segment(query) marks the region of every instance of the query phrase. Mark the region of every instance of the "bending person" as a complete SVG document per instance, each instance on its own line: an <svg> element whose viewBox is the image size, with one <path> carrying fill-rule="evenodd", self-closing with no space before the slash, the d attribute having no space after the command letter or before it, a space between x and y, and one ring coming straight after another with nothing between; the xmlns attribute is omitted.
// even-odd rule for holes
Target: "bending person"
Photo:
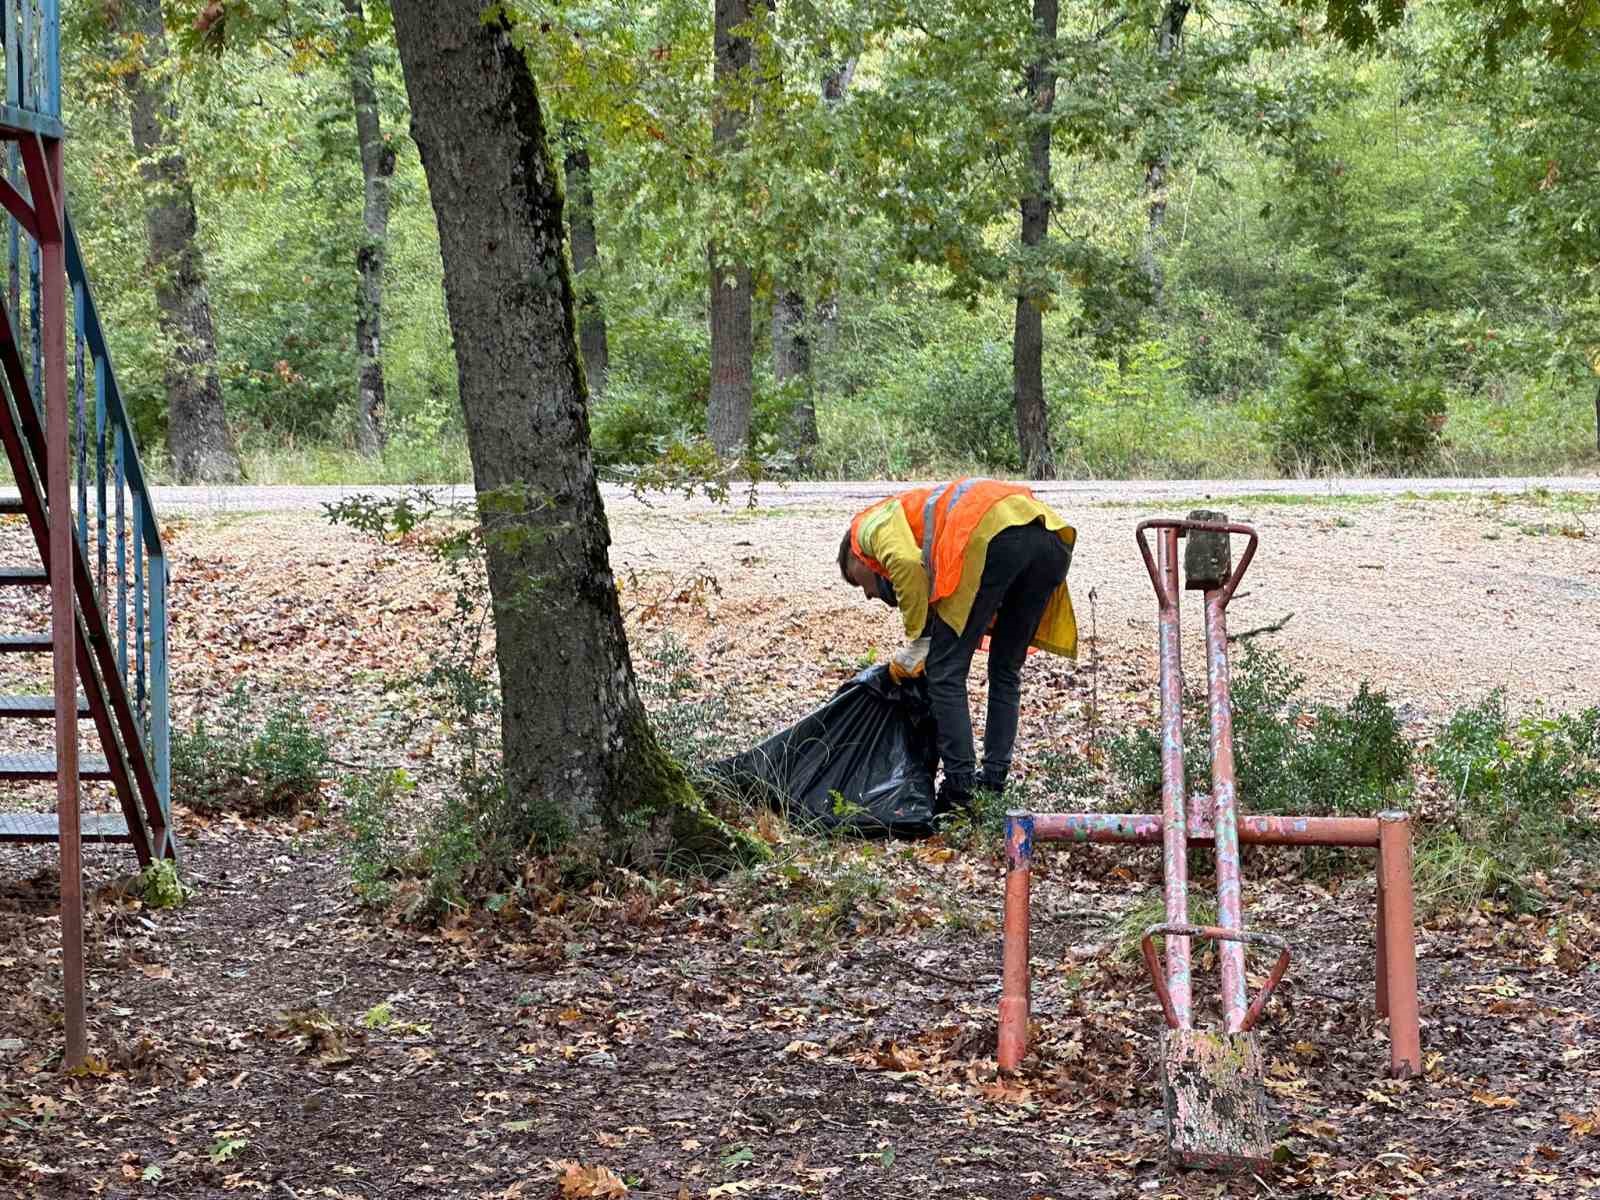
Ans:
<svg viewBox="0 0 1600 1200"><path fill-rule="evenodd" d="M944 776L935 805L936 815L970 807L975 788L1004 791L1018 728L1022 666L1029 646L1075 658L1077 628L1065 580L1076 532L1024 485L967 477L941 487L915 489L873 504L854 517L840 545L838 561L843 578L868 596L900 609L910 644L891 659L890 670L898 682L926 670ZM988 706L982 770L977 769L966 685L973 655L985 633L990 633Z"/></svg>

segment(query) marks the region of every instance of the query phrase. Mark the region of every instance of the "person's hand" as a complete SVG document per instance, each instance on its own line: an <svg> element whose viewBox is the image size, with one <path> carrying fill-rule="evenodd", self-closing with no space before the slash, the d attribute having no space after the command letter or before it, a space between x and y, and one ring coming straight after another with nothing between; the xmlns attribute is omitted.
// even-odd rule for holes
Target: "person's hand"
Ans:
<svg viewBox="0 0 1600 1200"><path fill-rule="evenodd" d="M897 684L904 684L907 680L924 675L926 660L929 649L929 639L925 637L914 640L891 657L888 665L891 678Z"/></svg>
<svg viewBox="0 0 1600 1200"><path fill-rule="evenodd" d="M925 665L919 663L913 668L908 669L903 667L892 658L888 665L889 674L894 682L902 685L911 679L923 676L925 672Z"/></svg>

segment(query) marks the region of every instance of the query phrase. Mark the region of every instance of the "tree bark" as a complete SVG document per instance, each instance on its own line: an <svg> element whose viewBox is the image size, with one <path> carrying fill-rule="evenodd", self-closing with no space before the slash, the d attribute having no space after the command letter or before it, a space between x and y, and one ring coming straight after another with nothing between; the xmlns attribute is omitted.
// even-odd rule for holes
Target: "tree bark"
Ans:
<svg viewBox="0 0 1600 1200"><path fill-rule="evenodd" d="M609 365L609 343L603 308L596 290L596 278L600 269L594 214L594 200L589 149L585 137L576 122L568 121L563 126L564 164L567 204L566 209L575 279L579 296L579 341L591 398L598 398L604 394Z"/></svg>
<svg viewBox="0 0 1600 1200"><path fill-rule="evenodd" d="M1153 306L1159 307L1163 301L1164 273L1158 258L1167 203L1167 181L1171 157L1169 149L1163 148L1155 159L1146 164L1145 194L1149 197L1147 227L1141 250L1141 267L1149 286ZM1156 56L1161 65L1168 63L1177 53L1190 4L1181 0L1168 0L1156 30Z"/></svg>
<svg viewBox="0 0 1600 1200"><path fill-rule="evenodd" d="M1046 241L1052 208L1051 125L1049 117L1055 102L1056 73L1054 63L1054 46L1058 31L1059 0L1033 0L1033 19L1040 52L1027 69L1026 85L1032 111L1027 143L1032 191L1021 200L1021 239L1025 264ZM1056 472L1042 378L1043 335L1042 313L1047 294L1025 283L1031 271L1026 269L1016 299L1013 352L1014 404L1019 445L1026 475L1033 479L1054 479Z"/></svg>
<svg viewBox="0 0 1600 1200"><path fill-rule="evenodd" d="M816 419L811 331L806 326L806 298L797 290L782 290L774 297L772 324L772 350L774 379L780 386L788 384L794 389L795 397L784 432L784 446L794 458L796 471L804 472L811 468L819 438Z"/></svg>
<svg viewBox="0 0 1600 1200"><path fill-rule="evenodd" d="M228 430L217 364L216 341L202 255L197 239L197 218L191 182L175 129L177 117L165 77L168 54L160 0L132 0L122 9L124 32L143 36L142 51L124 82L130 99L131 134L145 188L145 219L161 334L170 347L165 370L165 386L168 398L167 445L179 483L235 482L242 476L239 460Z"/></svg>
<svg viewBox="0 0 1600 1200"><path fill-rule="evenodd" d="M772 324L773 365L775 381L781 385L793 379L798 393L784 432L784 446L794 458L797 471L809 471L813 465L819 438L816 414L816 386L814 372L814 351L817 333L836 315L836 304L820 302L815 306L812 325L808 328L805 321L806 303L804 295L795 288L775 288ZM853 76L856 62L852 57L824 77L821 92L824 101L832 109L842 100ZM792 274L797 277L801 274L797 268Z"/></svg>
<svg viewBox="0 0 1600 1200"><path fill-rule="evenodd" d="M719 248L714 233L708 241L710 361L707 432L715 451L725 457L739 457L748 450L753 398L752 272L748 263L730 260ZM751 0L714 0L714 84L712 126L713 152L717 157L738 151L743 146L747 116L741 102L730 97L741 75L747 75L752 63L751 39L732 32L752 20Z"/></svg>
<svg viewBox="0 0 1600 1200"><path fill-rule="evenodd" d="M500 681L506 793L496 820L524 845L554 822L612 856L648 862L671 846L710 856L753 852L754 844L706 812L678 767L658 745L639 698L608 556L609 532L592 462L585 381L576 346L574 301L559 185L535 82L504 14L486 18L481 0L396 0L393 7L397 41L440 237L445 289L486 555Z"/></svg>
<svg viewBox="0 0 1600 1200"><path fill-rule="evenodd" d="M342 0L354 40L349 57L350 80L363 180L363 227L356 258L358 280L355 333L358 362L355 431L356 450L366 457L381 455L387 440L381 333L383 292L389 217L389 185L396 166L395 150L383 137L372 59L365 41L365 21L362 0Z"/></svg>

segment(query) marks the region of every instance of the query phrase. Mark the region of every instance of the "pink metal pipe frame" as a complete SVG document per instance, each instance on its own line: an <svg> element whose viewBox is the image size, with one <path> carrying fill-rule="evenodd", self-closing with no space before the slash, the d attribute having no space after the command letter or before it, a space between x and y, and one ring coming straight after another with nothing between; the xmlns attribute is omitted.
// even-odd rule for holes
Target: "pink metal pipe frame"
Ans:
<svg viewBox="0 0 1600 1200"><path fill-rule="evenodd" d="M1172 1006L1152 939L1156 936L1175 936L1196 937L1240 946L1245 943L1266 945L1279 950L1279 957L1262 990L1243 1013L1238 1028L1228 1032L1247 1032L1256 1024L1267 1002L1286 972L1290 962L1290 950L1285 940L1277 935L1216 926L1158 924L1147 930L1141 941L1142 956L1169 1026L1179 1028L1177 1016Z"/></svg>
<svg viewBox="0 0 1600 1200"><path fill-rule="evenodd" d="M1246 815L1239 819L1240 841L1245 844L1374 848L1378 853L1376 1012L1390 1019L1390 1074L1400 1078L1420 1073L1420 1026L1414 939L1410 817L1404 812L1384 812L1376 818L1346 818ZM1087 813L1073 814L1012 812L1007 815L1007 846L1026 850L1011 857L1006 889L1004 963L998 1057L1001 1070L1015 1071L1026 1054L1030 1013L1028 942L1031 863L1041 843L1154 844L1163 841L1162 820L1156 815ZM1199 846L1211 841L1210 825L1191 820L1188 841ZM1026 830L1022 839L1013 830Z"/></svg>
<svg viewBox="0 0 1600 1200"><path fill-rule="evenodd" d="M1174 520L1141 522L1135 534L1158 598L1162 713L1163 815L1008 813L1004 966L998 1053L1000 1068L1015 1071L1026 1051L1029 1015L1028 912L1034 844L1045 841L1163 843L1167 923L1147 933L1143 947L1166 1019L1176 1029L1192 1024L1191 936L1207 936L1222 941L1223 999L1228 1031L1241 1032L1252 1027L1288 965L1288 951L1279 938L1243 932L1238 844L1376 847L1379 851L1377 1013L1390 1018L1392 1075L1415 1075L1421 1066L1412 897L1410 822L1406 813L1382 813L1377 819L1238 815L1234 785L1225 610L1256 551L1259 537L1249 526ZM1213 814L1187 811L1183 767L1177 540L1181 530L1247 535L1248 546L1224 585L1205 592L1209 695L1213 753ZM1230 928L1192 926L1187 923L1187 850L1191 843L1216 845L1220 919ZM1246 1009L1243 943L1257 941L1281 947L1280 959L1261 995ZM1159 971L1149 936L1169 932L1166 970ZM1152 555L1144 530L1159 529L1158 556Z"/></svg>
<svg viewBox="0 0 1600 1200"><path fill-rule="evenodd" d="M1159 566L1153 561L1144 534L1149 522L1138 526L1138 543L1159 600L1158 635L1161 723L1163 880L1166 921L1176 927L1188 924L1187 857L1187 811L1182 719L1181 627L1179 609L1180 587L1177 543L1180 530L1175 523L1160 527ZM1166 970L1169 997L1166 1009L1176 1015L1179 1029L1192 1027L1191 943L1188 937L1179 936L1168 939Z"/></svg>

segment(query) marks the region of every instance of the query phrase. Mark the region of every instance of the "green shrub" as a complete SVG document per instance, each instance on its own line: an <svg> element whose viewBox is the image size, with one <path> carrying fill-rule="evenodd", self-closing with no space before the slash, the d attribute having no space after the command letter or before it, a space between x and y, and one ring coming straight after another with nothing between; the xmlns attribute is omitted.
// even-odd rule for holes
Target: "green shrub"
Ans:
<svg viewBox="0 0 1600 1200"><path fill-rule="evenodd" d="M1391 380L1370 368L1354 353L1340 333L1332 332L1312 342L1292 345L1270 434L1275 461L1284 470L1340 468L1371 463L1394 467L1416 465L1434 450L1445 419L1446 405L1443 388L1434 379Z"/></svg>
<svg viewBox="0 0 1600 1200"><path fill-rule="evenodd" d="M710 761L728 754L732 748L722 730L727 725L728 705L720 692L713 688L705 698L697 698L699 681L691 670L692 660L685 643L671 635L665 635L644 649L638 660L637 686L662 749L693 775Z"/></svg>
<svg viewBox="0 0 1600 1200"><path fill-rule="evenodd" d="M193 889L183 882L172 859L156 859L139 874L135 888L147 907L157 909L170 909L181 907L192 894Z"/></svg>
<svg viewBox="0 0 1600 1200"><path fill-rule="evenodd" d="M1596 807L1600 800L1600 707L1555 717L1534 714L1515 721L1508 715L1503 692L1496 690L1478 704L1459 708L1436 740L1428 761L1450 810L1453 829L1465 844L1485 850L1500 867L1497 883L1519 900L1526 897L1525 882L1529 873L1555 865L1580 842L1596 833Z"/></svg>
<svg viewBox="0 0 1600 1200"><path fill-rule="evenodd" d="M280 699L259 721L253 699L241 681L224 701L220 720L214 728L200 716L189 731L175 730L171 739L171 762L174 796L202 815L229 811L247 815L291 815L318 798L329 764L328 740L312 728L297 697Z"/></svg>
<svg viewBox="0 0 1600 1200"><path fill-rule="evenodd" d="M1234 672L1231 691L1236 778L1241 811L1311 815L1369 815L1395 802L1409 787L1412 752L1386 694L1361 683L1356 696L1344 706L1310 705L1299 694L1305 680L1273 651L1246 646ZM1160 795L1161 773L1159 741L1154 731L1144 727L1112 737L1106 748L1112 775L1124 789L1151 801ZM1198 795L1210 793L1209 717L1203 693L1196 691L1185 697L1185 771L1188 789Z"/></svg>
<svg viewBox="0 0 1600 1200"><path fill-rule="evenodd" d="M944 349L937 357L926 353L901 376L893 399L902 404L915 424L927 430L936 450L950 459L994 471L1011 472L1020 469L1021 461L1017 443L1010 347L987 340L975 345Z"/></svg>
<svg viewBox="0 0 1600 1200"><path fill-rule="evenodd" d="M397 808L402 797L415 790L415 783L404 769L395 769L348 777L343 784L346 800L345 815L351 834L343 849L342 858L351 878L352 888L362 904L372 907L384 907L393 895L392 879L399 872L403 858L401 845L402 827Z"/></svg>

